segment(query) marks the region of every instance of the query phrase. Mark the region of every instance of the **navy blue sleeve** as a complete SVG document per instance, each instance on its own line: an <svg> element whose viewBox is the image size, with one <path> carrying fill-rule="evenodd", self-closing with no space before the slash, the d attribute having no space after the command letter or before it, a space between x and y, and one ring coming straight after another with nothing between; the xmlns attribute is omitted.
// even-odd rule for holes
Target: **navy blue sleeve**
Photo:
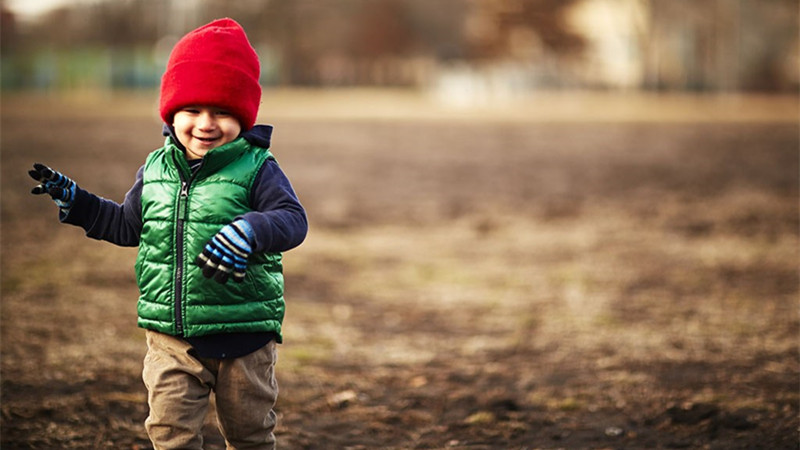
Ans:
<svg viewBox="0 0 800 450"><path fill-rule="evenodd" d="M136 180L132 188L128 191L122 204L97 196L78 187L76 193L74 204L67 214L61 214L60 218L62 222L78 226L84 229L88 237L113 243L120 246L138 246L142 227L141 214L141 201L143 165L137 173Z"/></svg>
<svg viewBox="0 0 800 450"><path fill-rule="evenodd" d="M251 196L251 204L254 211L248 212L242 216L253 228L255 236L254 252L282 252L287 251L301 244L307 235L308 225L306 214L295 193L288 179L274 160L268 160L263 165L254 184Z"/></svg>

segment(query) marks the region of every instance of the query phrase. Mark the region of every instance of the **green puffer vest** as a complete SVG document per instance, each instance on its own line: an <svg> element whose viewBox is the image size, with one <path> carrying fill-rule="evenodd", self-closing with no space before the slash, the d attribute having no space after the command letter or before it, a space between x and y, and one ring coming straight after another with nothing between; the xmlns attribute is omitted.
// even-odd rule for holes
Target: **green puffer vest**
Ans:
<svg viewBox="0 0 800 450"><path fill-rule="evenodd" d="M138 255L135 267L140 293L138 308L138 326L172 335L189 337L234 332L274 332L281 336L281 326L285 311L281 253L254 254L250 256L244 282L236 283L231 280L224 284L205 278L194 261L209 239L236 217L250 211L250 194L259 169L267 159L274 159L268 149L253 146L242 138L209 151L205 156L202 164L193 177L181 150L168 137L165 146L151 153L146 160L143 175L142 208L142 229Z"/></svg>

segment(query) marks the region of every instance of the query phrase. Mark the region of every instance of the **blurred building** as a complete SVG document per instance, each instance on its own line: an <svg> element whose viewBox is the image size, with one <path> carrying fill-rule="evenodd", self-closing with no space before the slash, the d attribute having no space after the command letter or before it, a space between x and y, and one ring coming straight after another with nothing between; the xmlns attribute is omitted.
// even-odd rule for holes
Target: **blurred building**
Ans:
<svg viewBox="0 0 800 450"><path fill-rule="evenodd" d="M800 13L797 0L436 0L342 0L323 2L312 0L236 0L95 0L70 3L33 19L20 20L2 1L0 80L4 89L150 89L158 85L170 48L183 33L214 18L230 16L244 25L262 60L264 85L345 86L405 86L431 89L444 97L467 91L475 97L513 96L520 91L561 88L641 89L713 91L755 90L789 92L800 87L798 24Z"/></svg>

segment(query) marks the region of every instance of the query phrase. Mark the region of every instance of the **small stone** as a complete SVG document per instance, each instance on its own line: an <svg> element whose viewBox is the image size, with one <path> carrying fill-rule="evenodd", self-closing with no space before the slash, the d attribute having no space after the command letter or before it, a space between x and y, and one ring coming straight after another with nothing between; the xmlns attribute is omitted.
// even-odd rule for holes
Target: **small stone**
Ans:
<svg viewBox="0 0 800 450"><path fill-rule="evenodd" d="M350 403L358 398L358 396L356 392L352 390L347 390L332 395L327 398L329 405L339 408L343 408L347 407Z"/></svg>
<svg viewBox="0 0 800 450"><path fill-rule="evenodd" d="M470 424L486 424L494 422L497 419L493 413L486 411L480 411L471 415L465 419L465 423Z"/></svg>
<svg viewBox="0 0 800 450"><path fill-rule="evenodd" d="M413 388L418 388L426 385L428 382L427 378L424 376L420 375L415 377L410 380L410 386Z"/></svg>

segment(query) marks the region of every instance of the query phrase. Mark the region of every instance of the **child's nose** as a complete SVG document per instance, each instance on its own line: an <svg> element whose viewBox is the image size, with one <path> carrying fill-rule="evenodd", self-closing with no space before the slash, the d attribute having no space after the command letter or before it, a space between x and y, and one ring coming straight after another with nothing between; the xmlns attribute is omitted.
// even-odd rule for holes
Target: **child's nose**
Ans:
<svg viewBox="0 0 800 450"><path fill-rule="evenodd" d="M197 119L197 127L203 129L214 129L216 122L214 114L209 112L202 112Z"/></svg>

